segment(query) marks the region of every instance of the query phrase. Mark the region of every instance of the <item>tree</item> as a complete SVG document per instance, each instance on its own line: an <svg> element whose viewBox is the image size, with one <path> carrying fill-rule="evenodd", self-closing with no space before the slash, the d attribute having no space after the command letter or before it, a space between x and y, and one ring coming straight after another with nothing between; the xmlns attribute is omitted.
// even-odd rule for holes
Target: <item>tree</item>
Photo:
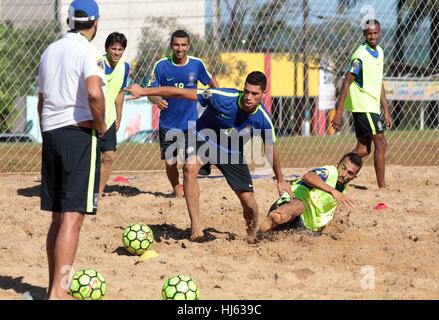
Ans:
<svg viewBox="0 0 439 320"><path fill-rule="evenodd" d="M227 22L226 32L227 36L227 39L220 37L227 41L227 49L230 51L235 51L243 48L243 40L245 44L245 34L244 27L245 21L249 8L248 4L240 0L225 0L224 2L228 11L229 18ZM233 5L229 4L232 1Z"/></svg>
<svg viewBox="0 0 439 320"><path fill-rule="evenodd" d="M22 29L16 29L9 23L4 23L0 25L0 128L1 132L5 132L9 131L16 115L14 103L15 99L30 94L37 94L37 89L38 67L42 53L49 44L54 41L59 34L55 30L55 24L51 23L41 26Z"/></svg>
<svg viewBox="0 0 439 320"><path fill-rule="evenodd" d="M246 43L246 48L258 51L283 52L290 50L290 46L283 41L281 36L286 34L291 36L293 32L292 28L286 24L286 17L288 10L286 7L286 0L281 0L277 1L268 1L255 8L251 13L252 18L251 23L248 28Z"/></svg>
<svg viewBox="0 0 439 320"><path fill-rule="evenodd" d="M342 13L344 13L346 9L347 9L356 5L359 0L339 0L338 3L338 11Z"/></svg>

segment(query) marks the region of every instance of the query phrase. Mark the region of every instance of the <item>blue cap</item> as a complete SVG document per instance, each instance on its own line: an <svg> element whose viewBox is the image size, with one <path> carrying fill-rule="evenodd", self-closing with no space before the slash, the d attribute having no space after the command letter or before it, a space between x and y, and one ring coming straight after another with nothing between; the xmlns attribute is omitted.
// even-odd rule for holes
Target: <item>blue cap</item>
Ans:
<svg viewBox="0 0 439 320"><path fill-rule="evenodd" d="M84 22L97 20L99 17L99 8L97 3L93 0L75 0L70 4L68 13L69 21L69 25L73 30L75 21L79 21ZM75 17L75 11L82 11L86 13L87 17Z"/></svg>

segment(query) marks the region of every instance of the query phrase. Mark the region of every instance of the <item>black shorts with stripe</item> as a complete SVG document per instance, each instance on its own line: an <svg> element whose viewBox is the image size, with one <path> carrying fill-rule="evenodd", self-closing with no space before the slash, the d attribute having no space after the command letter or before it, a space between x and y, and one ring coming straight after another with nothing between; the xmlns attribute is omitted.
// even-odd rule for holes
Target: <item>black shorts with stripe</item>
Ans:
<svg viewBox="0 0 439 320"><path fill-rule="evenodd" d="M175 130L169 129L159 128L159 139L161 155L161 160L166 160L171 161L176 159L179 150L182 150L182 154L188 144L188 130L182 131L177 129Z"/></svg>
<svg viewBox="0 0 439 320"><path fill-rule="evenodd" d="M356 137L359 138L366 136L372 136L377 134L384 133L385 129L384 122L379 114L366 112L367 113L362 113L356 112L352 113L353 117Z"/></svg>
<svg viewBox="0 0 439 320"><path fill-rule="evenodd" d="M43 132L42 163L41 206L42 210L54 212L78 212L90 214L95 214L97 209L100 173L100 143L96 131L92 129L73 126L67 126L49 131Z"/></svg>
<svg viewBox="0 0 439 320"><path fill-rule="evenodd" d="M115 126L115 122L113 122L113 123L108 129L105 133L100 139L101 149L100 147L101 152L114 151L116 151L117 147L116 130Z"/></svg>
<svg viewBox="0 0 439 320"><path fill-rule="evenodd" d="M216 166L221 172L226 179L227 182L233 191L237 192L239 191L250 192L254 192L252 178L247 163L245 163L245 159L243 153L230 154L219 151L211 145L194 137L190 133L189 138L189 145L185 152L186 161L190 163L195 155L199 157L204 164L208 163ZM191 146L195 140L196 138L196 147ZM213 150L216 152L209 152Z"/></svg>

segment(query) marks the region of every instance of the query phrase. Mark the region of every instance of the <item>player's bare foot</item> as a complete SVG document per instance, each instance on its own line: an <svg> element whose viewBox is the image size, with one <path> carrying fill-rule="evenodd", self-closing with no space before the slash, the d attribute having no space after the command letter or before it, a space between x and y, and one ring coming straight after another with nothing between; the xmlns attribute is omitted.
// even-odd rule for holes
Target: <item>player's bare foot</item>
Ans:
<svg viewBox="0 0 439 320"><path fill-rule="evenodd" d="M250 244L257 244L259 241L256 236L256 234L252 235L254 234L250 235L248 235L247 238L247 243Z"/></svg>
<svg viewBox="0 0 439 320"><path fill-rule="evenodd" d="M66 293L63 294L55 295L56 294L51 294L48 298L48 300L78 300Z"/></svg>
<svg viewBox="0 0 439 320"><path fill-rule="evenodd" d="M189 239L190 241L194 242L199 240L203 238L204 237L204 233L201 231L192 231L191 235Z"/></svg>
<svg viewBox="0 0 439 320"><path fill-rule="evenodd" d="M261 224L258 231L263 233L273 229L278 225L274 222L272 217L271 214L266 217L266 218Z"/></svg>

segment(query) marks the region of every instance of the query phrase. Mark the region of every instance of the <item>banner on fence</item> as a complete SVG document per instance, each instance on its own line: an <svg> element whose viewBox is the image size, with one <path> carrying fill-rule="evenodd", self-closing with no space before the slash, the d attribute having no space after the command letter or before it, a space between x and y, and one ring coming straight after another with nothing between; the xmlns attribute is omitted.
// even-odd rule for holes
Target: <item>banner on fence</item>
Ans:
<svg viewBox="0 0 439 320"><path fill-rule="evenodd" d="M136 100L129 100L124 102L123 113L120 127L117 133L117 142L119 143L135 134L136 133L143 130L148 130L152 129L152 109L151 104L147 98L143 98ZM39 117L37 108L38 102L38 96L27 96L26 101L26 121L27 133L31 134L38 143L42 143L42 139L39 122Z"/></svg>
<svg viewBox="0 0 439 320"><path fill-rule="evenodd" d="M439 80L397 80L391 79L393 80L385 80L384 84L386 91L387 98L390 100L413 101L424 101L439 100Z"/></svg>

